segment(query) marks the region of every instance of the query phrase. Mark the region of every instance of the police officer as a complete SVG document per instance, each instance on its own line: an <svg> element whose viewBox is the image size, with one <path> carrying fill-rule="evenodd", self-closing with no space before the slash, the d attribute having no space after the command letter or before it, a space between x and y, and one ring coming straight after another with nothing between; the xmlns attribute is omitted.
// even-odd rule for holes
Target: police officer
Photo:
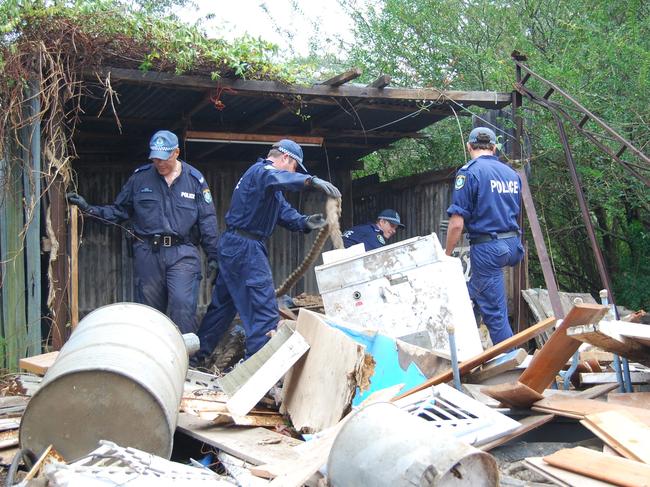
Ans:
<svg viewBox="0 0 650 487"><path fill-rule="evenodd" d="M400 216L395 210L389 209L384 209L378 216L375 223L368 223L355 226L342 234L345 249L356 244L363 243L366 251L372 250L384 246L389 239L394 236L398 228L405 228L405 225L401 223Z"/></svg>
<svg viewBox="0 0 650 487"><path fill-rule="evenodd" d="M217 218L210 191L202 174L195 168L177 158L180 152L177 135L162 129L151 137L149 158L152 162L137 168L122 189L112 205L92 206L80 195L71 192L66 195L69 202L78 206L83 212L104 222L118 223L128 219L132 220L134 234L135 300L167 314L183 333L194 332L196 328L196 311L201 272L201 261L197 243L201 244L208 257L209 269L217 271Z"/></svg>
<svg viewBox="0 0 650 487"><path fill-rule="evenodd" d="M198 332L201 345L200 351L193 357L191 363L195 366L210 355L238 312L242 321L246 337L246 359L258 351L268 340L267 333L278 325L279 315L265 241L269 238L277 224L293 231L307 232L325 226L326 222L322 214L308 216L301 214L287 203L282 191L302 191L313 188L335 198L341 198L339 190L330 183L316 177L296 172L298 166L305 172L302 148L292 140L284 139L273 145L266 159L259 159L245 172L234 189L230 208L226 215L227 230L222 235L219 242L219 272L212 294L212 299Z"/></svg>
<svg viewBox="0 0 650 487"><path fill-rule="evenodd" d="M445 254L451 255L465 226L469 234L470 248L471 277L468 286L470 296L477 306L489 331L492 342L496 344L512 336L512 330L508 321L507 301L502 268L506 266L514 266L523 259L524 249L521 243L518 222L521 198L520 194L521 182L517 173L496 157L496 135L490 128L478 127L471 131L467 145L471 160L457 172L451 206L447 209L449 220Z"/></svg>

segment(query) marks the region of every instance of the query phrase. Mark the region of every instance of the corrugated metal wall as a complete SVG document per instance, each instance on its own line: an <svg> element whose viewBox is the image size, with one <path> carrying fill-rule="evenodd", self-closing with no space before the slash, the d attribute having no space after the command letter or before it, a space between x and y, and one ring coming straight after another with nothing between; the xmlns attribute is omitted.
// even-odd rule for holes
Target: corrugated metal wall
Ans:
<svg viewBox="0 0 650 487"><path fill-rule="evenodd" d="M359 184L352 184L353 200L353 219L355 225L370 221L374 221L381 210L388 208L396 210L400 215L402 221L406 226L405 230L399 231L390 243L416 236L425 235L436 232L444 247L444 237L440 231L440 224L442 220L447 220L446 208L450 205L454 171L446 170L420 174L383 183L367 182L361 180Z"/></svg>
<svg viewBox="0 0 650 487"><path fill-rule="evenodd" d="M95 219L85 218L83 226L82 243L79 253L79 309L81 317L100 306L115 302L133 300L133 278L132 263L127 251L128 245L124 232L119 226L98 224ZM79 193L92 204L111 204L122 186L137 166L84 166L76 167ZM292 233L278 226L267 245L276 287L298 266L314 240L315 234ZM213 194L220 230L224 231L224 216L229 206L232 191L245 168L219 168L198 166L206 178ZM323 194L310 192L301 194L289 195L289 200L299 211L308 214L325 211ZM298 283L291 294L295 295L301 292L318 293L313 268ZM203 314L210 298L210 290L203 280L199 300L199 312ZM337 180L336 184L344 187L347 181ZM342 172L338 172L339 179L343 179ZM326 248L332 248L328 241Z"/></svg>

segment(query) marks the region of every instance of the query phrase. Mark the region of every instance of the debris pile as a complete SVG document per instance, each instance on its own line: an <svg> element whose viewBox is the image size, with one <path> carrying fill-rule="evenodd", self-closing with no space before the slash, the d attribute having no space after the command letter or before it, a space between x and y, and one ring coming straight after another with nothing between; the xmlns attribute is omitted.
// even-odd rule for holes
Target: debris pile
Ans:
<svg viewBox="0 0 650 487"><path fill-rule="evenodd" d="M26 452L22 439L10 471L16 482L38 479L52 485L183 485L354 486L444 485L493 486L508 482L517 469L501 469L500 450L519 441L534 441L536 435L554 441L557 448L521 458L521 467L534 482L558 485L649 485L650 394L647 390L650 371L650 326L612 319L606 306L587 302L571 305L562 321L550 317L483 351L464 286L457 286L453 294L442 292L440 283L425 287L436 278L436 265L444 270L446 284L464 279L459 261L435 253L437 241L426 237L323 265L317 272L319 283L334 291L323 292L324 315L306 308L290 310L298 319L281 321L276 333L261 350L223 376L183 367L187 372L178 404L173 460L119 440L120 428L110 431L98 427L94 447L73 458L59 456L66 443L53 435L44 451ZM3 397L0 406L0 425L12 435L2 451L17 445L20 416L29 400L27 389L7 383L4 388L6 394L19 391L25 396ZM44 387L49 387L62 361L75 347L73 333L72 346L55 353L24 359L20 366L37 374L45 374ZM348 267L336 292L331 265ZM129 424L130 405L114 412L122 424ZM448 348L455 342L445 338L450 320L455 325L456 349ZM83 439L93 435L95 424L85 421ZM17 466L23 461L27 475L16 476ZM66 442L81 434L69 427ZM52 404L51 421L56 419L58 405ZM380 299L372 301L375 288L381 288ZM536 351L526 348L537 338ZM641 319L641 313L629 315L631 320ZM426 258L425 246L435 249ZM345 299L362 304L350 307ZM87 385L71 395L89 390ZM8 451L2 461L10 464ZM77 403L93 406L77 397ZM315 300L303 299L311 307Z"/></svg>

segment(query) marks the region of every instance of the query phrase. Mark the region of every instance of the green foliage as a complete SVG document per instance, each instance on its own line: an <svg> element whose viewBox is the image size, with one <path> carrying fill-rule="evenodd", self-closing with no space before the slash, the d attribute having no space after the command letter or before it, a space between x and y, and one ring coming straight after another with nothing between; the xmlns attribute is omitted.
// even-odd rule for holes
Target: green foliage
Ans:
<svg viewBox="0 0 650 487"><path fill-rule="evenodd" d="M192 2L185 0L138 0L134 1L116 0L83 0L48 2L36 0L4 0L0 6L0 64L4 65L17 53L28 56L35 43L42 42L44 46L53 48L62 43L69 49L68 55L82 57L85 63L108 61L113 65L148 69L173 70L178 74L186 72L209 74L216 78L220 76L291 81L300 73L295 66L282 65L271 59L277 52L277 46L263 40L245 36L230 42L220 39L209 38L199 25L189 25L180 21L172 12Z"/></svg>
<svg viewBox="0 0 650 487"><path fill-rule="evenodd" d="M596 0L339 0L354 21L356 38L337 65L362 67L367 82L379 74L390 74L395 84L463 90L512 91L516 71L509 55L514 49L527 54L530 67L565 90L639 148L650 147L650 105L645 102L650 94L650 2L639 0L624 2ZM648 243L650 236L650 190L567 126L571 145L598 238L611 275L618 304L636 307L650 307ZM524 112L531 187L561 290L596 292L602 287L581 216L553 118L538 106L526 103ZM464 162L457 122L449 119L427 130L425 139L404 141L366 158L365 169L356 176L378 173L383 180L447 166L457 167ZM531 239L530 269L533 286L545 285ZM547 90L531 78L526 85L542 95ZM469 126L467 117L460 122L465 137Z"/></svg>

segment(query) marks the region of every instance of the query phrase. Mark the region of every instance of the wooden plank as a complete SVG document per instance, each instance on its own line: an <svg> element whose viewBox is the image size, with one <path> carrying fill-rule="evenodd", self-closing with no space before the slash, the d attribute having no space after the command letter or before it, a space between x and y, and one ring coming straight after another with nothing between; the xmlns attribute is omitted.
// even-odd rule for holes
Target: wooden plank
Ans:
<svg viewBox="0 0 650 487"><path fill-rule="evenodd" d="M78 226L78 207L75 205L69 205L70 236L70 321L70 325L74 331L79 321L79 301L78 256L79 243Z"/></svg>
<svg viewBox="0 0 650 487"><path fill-rule="evenodd" d="M361 76L362 72L360 68L355 67L345 72L328 79L319 84L326 85L336 87L340 86Z"/></svg>
<svg viewBox="0 0 650 487"><path fill-rule="evenodd" d="M514 382L483 387L482 392L488 396L501 402L509 406L526 408L545 397L543 395L520 382Z"/></svg>
<svg viewBox="0 0 650 487"><path fill-rule="evenodd" d="M594 384L617 383L616 373L604 373L580 373L579 376L581 384ZM641 372L638 371L634 372L630 372L631 384L646 384L650 382L650 372Z"/></svg>
<svg viewBox="0 0 650 487"><path fill-rule="evenodd" d="M364 347L346 336L343 332L328 325L319 314L301 308L296 329L311 347L309 352L298 361L285 377L282 393L281 413L288 413L295 428L303 431L316 432L337 424L349 408L357 387L363 385L364 373L368 373L365 359Z"/></svg>
<svg viewBox="0 0 650 487"><path fill-rule="evenodd" d="M239 142L244 143L249 142L253 143L266 142L270 144L277 142L281 137L276 134L260 134L225 132L187 130L185 140L190 141L227 142ZM285 138L289 138L300 144L307 146L322 146L325 137L297 135L286 135Z"/></svg>
<svg viewBox="0 0 650 487"><path fill-rule="evenodd" d="M578 304L573 307L538 353L534 355L530 364L520 377L519 382L540 393L552 383L556 375L579 348L580 342L567 336L566 331L569 327L597 322L607 313L607 307L596 304Z"/></svg>
<svg viewBox="0 0 650 487"><path fill-rule="evenodd" d="M235 392L226 404L229 411L235 416L245 416L259 401L309 349L309 345L298 332L293 332L290 336L255 372L245 384Z"/></svg>
<svg viewBox="0 0 650 487"><path fill-rule="evenodd" d="M564 487L610 487L615 484L594 479L572 472L546 464L541 457L529 457L525 459L525 466L538 473L555 484Z"/></svg>
<svg viewBox="0 0 650 487"><path fill-rule="evenodd" d="M639 362L650 366L650 347L611 331L606 326L602 326L604 322L593 324L572 327L567 330L567 335L583 342L596 346L609 352L615 353L631 360Z"/></svg>
<svg viewBox="0 0 650 487"><path fill-rule="evenodd" d="M382 89L389 85L392 79L390 75L385 74L380 76L372 82L372 83L368 85L373 88Z"/></svg>
<svg viewBox="0 0 650 487"><path fill-rule="evenodd" d="M646 409L650 409L650 392L617 393L613 392L607 395L607 402L614 404L618 404Z"/></svg>
<svg viewBox="0 0 650 487"><path fill-rule="evenodd" d="M592 399L588 399L565 397L558 395L553 396L534 403L532 410L550 413L572 418L581 419L588 415L613 410L626 412L645 424L650 425L650 411L645 409L615 404Z"/></svg>
<svg viewBox="0 0 650 487"><path fill-rule="evenodd" d="M19 367L22 369L35 374L43 376L56 360L60 352L57 351L47 353L29 357L21 358L19 361Z"/></svg>
<svg viewBox="0 0 650 487"><path fill-rule="evenodd" d="M593 432L612 448L620 454L625 457L648 464L650 463L650 426L639 421L634 417L624 412L614 410L588 415L580 422Z"/></svg>
<svg viewBox="0 0 650 487"><path fill-rule="evenodd" d="M28 83L29 103L27 109L30 119L30 125L24 128L23 142L26 153L24 157L27 162L24 166L23 181L25 204L25 265L26 273L25 277L26 285L27 332L26 355L35 355L41 353L41 309L42 305L41 284L41 242L40 237L41 215L41 180L42 176L41 163L41 111L40 96L35 96L40 90L39 81L33 80Z"/></svg>
<svg viewBox="0 0 650 487"><path fill-rule="evenodd" d="M459 370L462 375L469 373L474 368L499 355L525 343L533 338L537 335L551 328L556 322L555 318L551 317L513 336L486 350L482 353L459 364ZM400 399L414 393L434 385L451 381L454 378L452 370L439 374L431 378L422 384L407 391L394 399Z"/></svg>
<svg viewBox="0 0 650 487"><path fill-rule="evenodd" d="M219 78L218 85L233 90L239 95L260 96L264 94L286 94L320 97L352 97L369 99L378 98L439 102L444 99L470 105L484 106L495 109L509 105L511 101L510 93L483 91L446 91L433 88L371 88L364 86L346 86L334 87L327 85L288 85L278 82ZM107 67L103 69L89 71L83 74L96 81L97 73L104 77L110 74L112 80L143 84L164 85L168 88L174 86L199 90L214 89L218 83L207 76L191 76L133 69Z"/></svg>
<svg viewBox="0 0 650 487"><path fill-rule="evenodd" d="M580 361L588 361L595 360L599 362L610 363L613 361L613 353L609 352L596 348L594 349L585 351L580 353L579 357Z"/></svg>
<svg viewBox="0 0 650 487"><path fill-rule="evenodd" d="M481 445L479 448L484 451L488 451L494 448L507 443L516 438L545 424L553 419L556 416L552 414L544 414L540 415L533 415L517 420L522 425L515 430L503 436L488 443Z"/></svg>
<svg viewBox="0 0 650 487"><path fill-rule="evenodd" d="M234 428L222 426L215 426L212 422L201 419L185 413L179 413L177 430L196 439L244 460L255 465L297 459L298 455L292 448L304 442L263 428Z"/></svg>
<svg viewBox="0 0 650 487"><path fill-rule="evenodd" d="M603 481L626 487L647 487L650 482L650 466L628 459L610 456L584 447L578 447L570 449L564 449L542 458L550 465Z"/></svg>
<svg viewBox="0 0 650 487"><path fill-rule="evenodd" d="M524 349L518 349L509 352L504 355L491 360L483 365L478 370L474 371L467 376L464 381L472 383L480 383L487 379L513 369L522 363L528 355Z"/></svg>

